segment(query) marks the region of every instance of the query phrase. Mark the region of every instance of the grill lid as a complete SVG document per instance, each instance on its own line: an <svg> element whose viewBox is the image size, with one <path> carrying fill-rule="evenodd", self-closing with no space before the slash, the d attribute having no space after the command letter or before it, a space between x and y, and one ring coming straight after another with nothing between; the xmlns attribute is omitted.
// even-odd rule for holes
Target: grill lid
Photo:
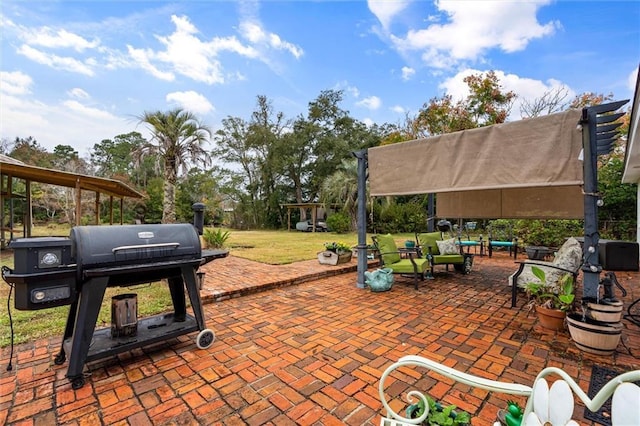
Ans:
<svg viewBox="0 0 640 426"><path fill-rule="evenodd" d="M109 266L130 265L164 261L191 260L201 258L201 250L200 239L192 224L155 224L153 225L124 225L102 226L77 226L71 229L70 239L74 242L72 254L77 263L79 272L85 269Z"/></svg>

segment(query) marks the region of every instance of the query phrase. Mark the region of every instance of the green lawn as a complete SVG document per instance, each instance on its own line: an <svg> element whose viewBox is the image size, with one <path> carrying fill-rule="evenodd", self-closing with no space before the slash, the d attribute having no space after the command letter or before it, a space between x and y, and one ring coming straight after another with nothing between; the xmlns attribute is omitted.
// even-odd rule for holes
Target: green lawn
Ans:
<svg viewBox="0 0 640 426"><path fill-rule="evenodd" d="M269 264L286 264L298 261L315 259L318 252L324 249L323 242L343 242L352 246L357 244L357 233L341 234L322 232L312 233L293 231L244 231L230 230L230 236L226 243L231 255ZM14 308L12 294L11 311L13 317L14 337L16 344L58 335L62 337L69 306L33 311L19 311ZM110 326L111 317L111 297L116 294L133 292L137 293L139 317L147 316L171 310L171 302L167 285L146 285L133 288L109 288L104 298L98 321L98 327ZM10 288L3 280L0 284L0 298L4 303L0 310L0 347L7 346L10 342L9 316L6 307L6 302ZM33 236L69 236L69 227L58 225L34 227ZM13 252L4 249L0 255L0 265L13 266ZM412 234L397 234L396 241L400 246L406 239L414 239ZM372 243L369 235L366 242Z"/></svg>

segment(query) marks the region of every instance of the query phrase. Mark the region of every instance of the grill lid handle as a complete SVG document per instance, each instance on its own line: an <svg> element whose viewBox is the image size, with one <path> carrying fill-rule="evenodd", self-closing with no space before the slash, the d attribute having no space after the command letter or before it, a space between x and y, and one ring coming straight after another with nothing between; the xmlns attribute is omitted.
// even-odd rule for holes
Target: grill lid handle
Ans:
<svg viewBox="0 0 640 426"><path fill-rule="evenodd" d="M166 247L174 249L178 248L180 245L180 243L175 242L173 243L160 243L150 244L134 245L114 247L112 250L112 253L117 253L118 251L129 250L143 249L154 248L162 248Z"/></svg>

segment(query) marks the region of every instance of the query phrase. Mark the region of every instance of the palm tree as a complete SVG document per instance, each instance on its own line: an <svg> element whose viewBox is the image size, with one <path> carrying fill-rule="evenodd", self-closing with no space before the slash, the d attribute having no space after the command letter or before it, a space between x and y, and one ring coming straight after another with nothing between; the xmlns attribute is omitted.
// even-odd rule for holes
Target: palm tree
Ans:
<svg viewBox="0 0 640 426"><path fill-rule="evenodd" d="M191 163L201 163L205 166L210 163L210 156L202 147L203 142L207 142L211 135L211 130L199 121L197 117L192 113L179 108L166 112L159 111L153 112L146 112L138 118L140 123L146 123L152 134L151 142L146 143L134 155L139 159L146 155L157 155L158 162L162 163L164 176L163 197L163 206L162 223L172 223L176 222L175 201L175 191L179 169L186 171Z"/></svg>
<svg viewBox="0 0 640 426"><path fill-rule="evenodd" d="M321 190L321 199L325 204L334 203L338 203L343 205L343 211L350 217L352 229L356 229L357 223L357 160L353 159L342 160L342 162L338 169L324 180Z"/></svg>

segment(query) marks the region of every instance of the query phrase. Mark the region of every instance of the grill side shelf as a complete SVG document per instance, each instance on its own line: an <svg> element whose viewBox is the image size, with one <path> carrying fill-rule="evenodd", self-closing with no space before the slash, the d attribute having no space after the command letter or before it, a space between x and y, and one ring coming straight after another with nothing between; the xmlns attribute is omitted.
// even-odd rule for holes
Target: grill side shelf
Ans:
<svg viewBox="0 0 640 426"><path fill-rule="evenodd" d="M19 283L32 283L40 282L44 280L48 280L68 278L74 278L76 270L75 265L74 266L48 270L44 270L40 272L24 273L13 273L13 270L9 270L6 274L3 274L3 278L6 282L14 284Z"/></svg>
<svg viewBox="0 0 640 426"><path fill-rule="evenodd" d="M206 250L202 250L201 255L202 257L200 265L204 265L216 259L224 258L228 256L229 252L228 250L220 249L210 249Z"/></svg>

